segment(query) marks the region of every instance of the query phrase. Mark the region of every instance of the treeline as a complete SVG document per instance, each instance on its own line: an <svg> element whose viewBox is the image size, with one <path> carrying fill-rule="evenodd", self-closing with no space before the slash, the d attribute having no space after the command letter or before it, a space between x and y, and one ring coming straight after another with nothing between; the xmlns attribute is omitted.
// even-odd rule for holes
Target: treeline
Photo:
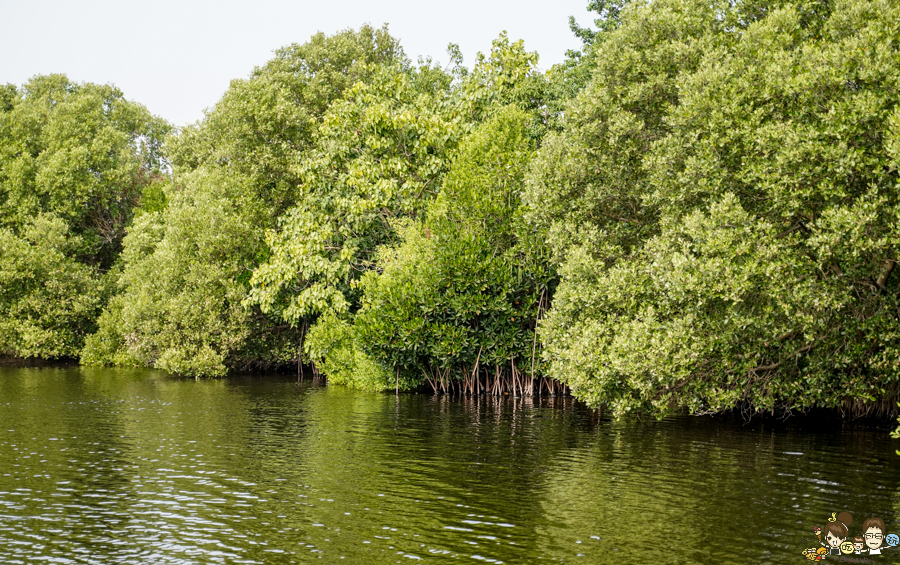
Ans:
<svg viewBox="0 0 900 565"><path fill-rule="evenodd" d="M386 28L349 30L279 49L271 61L231 87L202 121L176 131L112 87L73 83L57 74L0 90L0 352L18 357L78 357L82 363L154 367L193 377L310 361L333 382L375 390L422 387L469 392L525 392L567 386L579 398L617 412L716 412L741 406L759 410L821 406L868 411L892 407L900 387L900 275L894 274L900 215L900 6L887 0L701 2L694 0L594 2L595 29L570 24L585 46L545 73L537 69L538 56L502 34L469 70L453 45L449 67L409 59Z"/></svg>

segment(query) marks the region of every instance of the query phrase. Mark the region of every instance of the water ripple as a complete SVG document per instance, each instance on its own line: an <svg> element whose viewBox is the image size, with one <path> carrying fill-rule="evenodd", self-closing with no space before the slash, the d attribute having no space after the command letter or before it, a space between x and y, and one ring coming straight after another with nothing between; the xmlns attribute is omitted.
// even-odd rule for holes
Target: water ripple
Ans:
<svg viewBox="0 0 900 565"><path fill-rule="evenodd" d="M795 561L813 526L840 509L856 512L860 521L874 514L895 525L900 514L899 473L893 446L884 429L806 419L784 424L763 421L747 424L722 418L674 418L661 422L609 421L567 399L490 401L409 395L377 395L266 378L195 381L140 371L0 369L0 544L1 563L305 563L309 562L390 563L473 561L486 563L561 562L583 557L585 563L727 563Z"/></svg>

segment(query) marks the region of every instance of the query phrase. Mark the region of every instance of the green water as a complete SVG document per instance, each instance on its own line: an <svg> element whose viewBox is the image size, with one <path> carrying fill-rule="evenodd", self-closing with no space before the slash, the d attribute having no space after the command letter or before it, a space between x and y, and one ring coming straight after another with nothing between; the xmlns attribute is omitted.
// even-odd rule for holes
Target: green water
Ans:
<svg viewBox="0 0 900 565"><path fill-rule="evenodd" d="M890 439L887 426L842 423L836 418L793 417L786 422L755 420L746 425L739 418L683 417L662 421L610 421L568 399L483 401L409 394L371 394L268 376L196 381L146 371L40 368L0 368L0 563L446 563L806 563L800 552L814 541L812 526L823 526L831 512L846 510L855 516L852 534L871 515L885 519L889 531L900 531L900 442ZM900 548L871 558L876 562L900 562Z"/></svg>

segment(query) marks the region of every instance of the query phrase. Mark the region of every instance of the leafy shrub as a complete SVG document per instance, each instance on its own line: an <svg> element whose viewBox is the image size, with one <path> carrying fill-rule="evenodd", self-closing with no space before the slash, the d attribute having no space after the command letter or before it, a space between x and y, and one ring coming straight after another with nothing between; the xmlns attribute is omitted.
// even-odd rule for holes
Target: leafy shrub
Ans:
<svg viewBox="0 0 900 565"><path fill-rule="evenodd" d="M661 415L683 406L695 412L725 410L748 402L759 410L782 404L792 407L837 406L846 401L865 403L897 393L900 352L896 274L898 197L897 152L898 59L890 54L898 41L898 7L889 2L711 4L686 0L631 4L621 13L621 25L596 46L596 68L592 82L568 109L564 133L549 137L535 163L526 197L532 221L546 233L563 279L542 332L550 374L570 385L574 393L593 404L609 403L618 413L642 408Z"/></svg>
<svg viewBox="0 0 900 565"><path fill-rule="evenodd" d="M71 233L79 237L80 246L70 251L85 261L108 268L116 258L121 240L145 189L159 179L160 147L169 125L150 114L143 106L125 100L121 92L112 86L74 83L62 75L36 76L21 89L7 88L0 114L0 224L15 231L43 213L49 213L64 221Z"/></svg>
<svg viewBox="0 0 900 565"><path fill-rule="evenodd" d="M499 367L506 374L517 363L529 371L535 350L534 327L541 300L553 277L521 217L520 201L524 172L535 143L528 134L529 115L514 108L505 108L466 139L445 180L440 194L430 207L425 220L396 222L401 244L381 249L376 261L382 272L368 272L359 283L363 293L361 309L342 335L383 367L392 368L402 384L414 385L441 372L457 379L472 371L476 364Z"/></svg>
<svg viewBox="0 0 900 565"><path fill-rule="evenodd" d="M252 362L269 363L292 359L297 351L290 341L297 336L283 328L276 328L250 306L245 305L251 271L263 250L262 234L254 225L266 209L258 204L243 207L239 204L249 189L247 180L224 172L201 169L186 176L168 197L169 206L162 212L144 214L136 219L126 240L122 258L124 266L119 282L121 292L100 320L100 330L88 342L82 357L82 362L94 364L140 364L192 376L223 375L229 368Z"/></svg>
<svg viewBox="0 0 900 565"><path fill-rule="evenodd" d="M70 257L72 250L81 248L83 244L78 236L72 235L63 219L43 213L21 228L22 235L18 236L9 229L0 228L0 353L22 357L57 358L77 356L87 335L93 332L107 293L104 279L100 277L95 268L81 263Z"/></svg>

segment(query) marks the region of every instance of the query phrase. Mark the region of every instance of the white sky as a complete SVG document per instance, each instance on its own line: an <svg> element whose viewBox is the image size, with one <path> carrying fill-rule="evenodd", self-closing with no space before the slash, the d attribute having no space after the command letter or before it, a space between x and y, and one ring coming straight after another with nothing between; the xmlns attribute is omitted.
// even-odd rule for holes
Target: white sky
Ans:
<svg viewBox="0 0 900 565"><path fill-rule="evenodd" d="M279 46L305 42L317 31L328 33L369 23L378 28L385 22L413 61L421 54L447 64L446 46L450 41L461 45L467 67L472 65L477 51L489 52L492 40L505 29L511 40L524 39L526 50L539 52L541 69L563 60L565 50L581 46L568 28L568 16L573 14L582 25L592 22L592 15L586 11L587 0L561 0L538 2L531 0L461 0L438 2L417 0L258 0L250 3L231 0L154 0L139 2L127 0L0 0L0 82L21 85L36 74L64 73L77 82L113 83L130 99L146 105L150 111L180 126L201 119L203 110L214 105L234 78L245 78L254 67L265 63Z"/></svg>

